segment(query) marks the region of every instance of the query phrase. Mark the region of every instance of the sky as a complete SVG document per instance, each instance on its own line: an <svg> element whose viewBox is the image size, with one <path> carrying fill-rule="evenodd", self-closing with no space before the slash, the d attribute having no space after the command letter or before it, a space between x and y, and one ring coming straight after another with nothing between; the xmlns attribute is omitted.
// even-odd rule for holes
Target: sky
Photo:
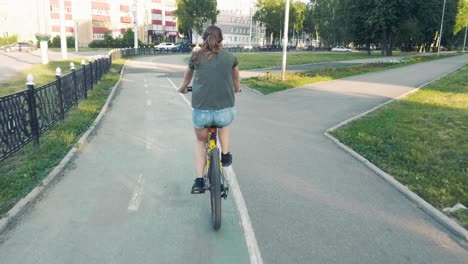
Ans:
<svg viewBox="0 0 468 264"><path fill-rule="evenodd" d="M255 0L217 0L219 10L241 10L245 13L248 13L249 9L249 7L254 7L256 2L258 2ZM308 0L299 0L299 1L307 3L310 1Z"/></svg>

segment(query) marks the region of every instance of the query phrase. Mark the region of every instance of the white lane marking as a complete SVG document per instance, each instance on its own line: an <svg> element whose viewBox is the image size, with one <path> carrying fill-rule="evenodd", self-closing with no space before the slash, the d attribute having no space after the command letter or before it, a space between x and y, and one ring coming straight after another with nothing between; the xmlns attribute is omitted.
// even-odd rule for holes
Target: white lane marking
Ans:
<svg viewBox="0 0 468 264"><path fill-rule="evenodd" d="M146 105L149 106L151 106L152 102L151 99L147 99L146 101Z"/></svg>
<svg viewBox="0 0 468 264"><path fill-rule="evenodd" d="M245 201L241 192L240 187L237 181L237 178L231 165L227 167L223 167L228 180L231 192L234 197L235 203L238 211L241 217L241 225L243 229L250 257L250 263L255 264L262 264L263 262L261 255L252 225L250 219Z"/></svg>
<svg viewBox="0 0 468 264"><path fill-rule="evenodd" d="M142 199L143 189L143 175L140 173L137 184L134 191L128 207L128 211L130 212L134 212L138 210Z"/></svg>
<svg viewBox="0 0 468 264"><path fill-rule="evenodd" d="M235 173L231 166L224 168L230 185L230 190L232 193L234 198L235 204L240 216L241 224L249 253L250 259L250 264L263 264L263 261L261 255L252 225L251 221L249 216L247 207L239 186ZM181 96L190 107L190 103L184 95L179 93ZM176 90L178 90L177 86L168 78L168 80Z"/></svg>
<svg viewBox="0 0 468 264"><path fill-rule="evenodd" d="M191 104L188 100L183 94L179 93L178 93L190 107L191 105ZM173 83L171 79L167 78L167 79L171 84L176 91L178 90L178 87Z"/></svg>
<svg viewBox="0 0 468 264"><path fill-rule="evenodd" d="M151 150L153 141L153 138L150 136L146 136L146 150Z"/></svg>

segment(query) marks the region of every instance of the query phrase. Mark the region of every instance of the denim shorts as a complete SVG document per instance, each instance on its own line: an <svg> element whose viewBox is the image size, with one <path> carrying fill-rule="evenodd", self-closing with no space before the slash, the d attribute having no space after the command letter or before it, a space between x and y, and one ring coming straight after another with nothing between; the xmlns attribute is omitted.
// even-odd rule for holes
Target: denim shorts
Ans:
<svg viewBox="0 0 468 264"><path fill-rule="evenodd" d="M192 109L192 119L193 125L197 128L204 128L207 126L214 125L220 127L225 127L232 123L237 113L236 107L229 107L231 108L226 108L218 110L208 110Z"/></svg>

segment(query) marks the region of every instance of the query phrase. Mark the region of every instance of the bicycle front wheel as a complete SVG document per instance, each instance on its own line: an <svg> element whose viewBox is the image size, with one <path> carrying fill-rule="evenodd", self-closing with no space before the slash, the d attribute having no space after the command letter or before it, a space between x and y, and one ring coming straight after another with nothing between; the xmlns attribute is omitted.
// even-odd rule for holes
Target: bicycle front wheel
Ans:
<svg viewBox="0 0 468 264"><path fill-rule="evenodd" d="M210 165L209 169L210 185L211 207L212 225L215 230L219 230L221 223L221 176L220 159L219 150L220 149L216 148L211 151L210 156Z"/></svg>

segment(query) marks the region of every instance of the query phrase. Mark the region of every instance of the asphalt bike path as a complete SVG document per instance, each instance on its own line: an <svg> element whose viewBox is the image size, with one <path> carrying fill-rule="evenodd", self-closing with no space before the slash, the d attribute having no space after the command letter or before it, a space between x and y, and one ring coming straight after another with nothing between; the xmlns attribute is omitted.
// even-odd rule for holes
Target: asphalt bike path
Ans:
<svg viewBox="0 0 468 264"><path fill-rule="evenodd" d="M468 257L465 244L459 240L396 190L323 136L324 130L350 117L354 116L467 63L466 56L436 61L309 86L264 96L244 87L236 102L239 114L232 126L233 167L243 195L263 263L467 263ZM209 194L194 196L189 194L194 168L193 156L194 138L190 118L190 108L173 87L182 82L185 56L134 58L129 63L117 96L101 125L59 182L3 237L0 246L0 259L6 263L133 263L249 263L251 252L233 196L223 201L223 222L220 232L214 232L210 227Z"/></svg>
<svg viewBox="0 0 468 264"><path fill-rule="evenodd" d="M191 121L191 109L172 86L166 76L166 70L153 67L154 58L141 58L127 62L118 93L104 119L89 142L65 172L65 176L45 194L43 198L26 214L12 230L3 235L0 250L0 263L218 263L249 263L249 255L232 199L223 200L221 231L215 232L211 226L211 220L209 192L204 195L191 195L190 191L195 175L194 152L195 138Z"/></svg>
<svg viewBox="0 0 468 264"><path fill-rule="evenodd" d="M322 134L326 129L413 89L439 76L444 75L466 63L468 59L466 55L328 82L318 83L265 96L243 89L242 100L238 100L239 115L232 132L234 163L240 187L244 195L264 263L466 263L468 259L466 243L462 242L387 183L359 162L339 148Z"/></svg>

